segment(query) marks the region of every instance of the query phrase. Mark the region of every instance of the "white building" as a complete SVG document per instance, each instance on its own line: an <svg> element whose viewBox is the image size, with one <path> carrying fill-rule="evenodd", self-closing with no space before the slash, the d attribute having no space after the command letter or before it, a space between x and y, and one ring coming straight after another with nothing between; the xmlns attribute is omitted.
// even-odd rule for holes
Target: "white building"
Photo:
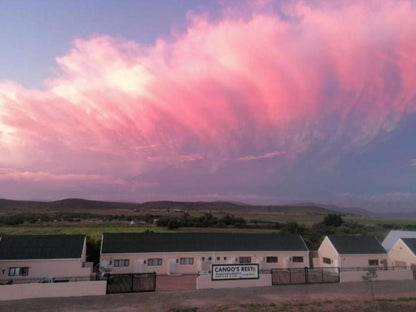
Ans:
<svg viewBox="0 0 416 312"><path fill-rule="evenodd" d="M106 233L102 237L100 264L102 271L114 274L131 273L146 273L155 272L160 275L196 274L211 271L211 264L248 264L253 263L258 264L260 270L269 270L275 268L300 268L309 267L309 251L300 235L261 234L199 233L118 233L114 234Z"/></svg>
<svg viewBox="0 0 416 312"><path fill-rule="evenodd" d="M395 230L391 230L385 238L382 243L383 247L387 250L385 251L390 251L396 243L400 238L416 238L416 231L411 231Z"/></svg>

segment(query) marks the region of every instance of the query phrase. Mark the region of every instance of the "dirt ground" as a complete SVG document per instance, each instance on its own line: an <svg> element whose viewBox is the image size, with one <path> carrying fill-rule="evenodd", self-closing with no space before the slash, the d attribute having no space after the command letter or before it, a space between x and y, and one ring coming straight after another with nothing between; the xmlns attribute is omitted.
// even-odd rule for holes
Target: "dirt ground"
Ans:
<svg viewBox="0 0 416 312"><path fill-rule="evenodd" d="M379 281L374 283L375 296L378 301L372 303L369 283L362 282L335 284L319 284L226 289L181 291L165 291L146 293L114 294L105 296L37 299L0 302L0 311L14 312L41 311L67 312L72 311L101 311L108 312L112 311L127 312L137 311L150 312L174 311L201 312L251 311L255 312L276 311L355 311L416 311L416 281ZM390 301L399 298L411 298Z"/></svg>

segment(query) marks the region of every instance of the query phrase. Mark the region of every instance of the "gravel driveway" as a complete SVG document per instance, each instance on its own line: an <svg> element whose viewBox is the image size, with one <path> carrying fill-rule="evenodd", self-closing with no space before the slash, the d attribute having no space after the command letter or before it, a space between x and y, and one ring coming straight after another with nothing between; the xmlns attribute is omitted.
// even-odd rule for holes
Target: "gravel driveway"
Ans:
<svg viewBox="0 0 416 312"><path fill-rule="evenodd" d="M232 304L277 304L285 302L300 302L334 300L371 300L370 286L362 281L353 283L300 285L226 289L206 290L178 291L143 293L115 294L103 296L62 298L32 299L25 300L0 302L0 311L23 311L52 311L56 312L81 311L112 311L129 312L133 311L154 312L167 311L172 308L181 309L195 307L207 307ZM416 297L416 281L376 281L374 285L376 298Z"/></svg>

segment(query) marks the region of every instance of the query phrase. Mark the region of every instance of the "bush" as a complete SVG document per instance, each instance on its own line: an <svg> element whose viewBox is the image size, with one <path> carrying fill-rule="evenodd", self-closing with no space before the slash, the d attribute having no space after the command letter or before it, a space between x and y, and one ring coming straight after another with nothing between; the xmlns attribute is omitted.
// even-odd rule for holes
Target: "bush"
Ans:
<svg viewBox="0 0 416 312"><path fill-rule="evenodd" d="M323 223L327 226L333 226L337 227L343 224L344 222L340 215L334 214L328 214L328 215L324 217L324 219Z"/></svg>
<svg viewBox="0 0 416 312"><path fill-rule="evenodd" d="M168 224L167 228L168 226L168 230L174 230L179 228L180 226L180 222L177 220L172 219L170 220L169 220Z"/></svg>

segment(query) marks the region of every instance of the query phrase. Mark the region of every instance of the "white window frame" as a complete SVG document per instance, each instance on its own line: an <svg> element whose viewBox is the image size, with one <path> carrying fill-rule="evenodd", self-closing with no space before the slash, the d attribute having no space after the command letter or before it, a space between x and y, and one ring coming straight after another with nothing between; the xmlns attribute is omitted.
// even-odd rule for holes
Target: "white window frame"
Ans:
<svg viewBox="0 0 416 312"><path fill-rule="evenodd" d="M192 257L183 257L185 258L180 258L180 265L193 265L194 263L194 258Z"/></svg>
<svg viewBox="0 0 416 312"><path fill-rule="evenodd" d="M242 257L239 257L239 263L242 264L248 264L252 263L252 261L251 256L246 256Z"/></svg>
<svg viewBox="0 0 416 312"><path fill-rule="evenodd" d="M114 262L114 267L128 267L129 265L129 259L115 259Z"/></svg>
<svg viewBox="0 0 416 312"><path fill-rule="evenodd" d="M266 263L278 263L278 257L276 256L270 256L266 257Z"/></svg>
<svg viewBox="0 0 416 312"><path fill-rule="evenodd" d="M304 261L304 257L302 256L292 256L292 262L295 263L303 263ZM298 260L302 259L301 260L301 261Z"/></svg>
<svg viewBox="0 0 416 312"><path fill-rule="evenodd" d="M8 276L28 276L29 274L29 267L10 267L9 269Z"/></svg>
<svg viewBox="0 0 416 312"><path fill-rule="evenodd" d="M148 258L147 265L150 266L161 266L163 262L163 259L161 258L150 258L149 260Z"/></svg>
<svg viewBox="0 0 416 312"><path fill-rule="evenodd" d="M368 265L371 266L379 266L380 262L379 259L369 259L368 261ZM376 262L376 264L372 264L369 262L373 262L371 261Z"/></svg>

